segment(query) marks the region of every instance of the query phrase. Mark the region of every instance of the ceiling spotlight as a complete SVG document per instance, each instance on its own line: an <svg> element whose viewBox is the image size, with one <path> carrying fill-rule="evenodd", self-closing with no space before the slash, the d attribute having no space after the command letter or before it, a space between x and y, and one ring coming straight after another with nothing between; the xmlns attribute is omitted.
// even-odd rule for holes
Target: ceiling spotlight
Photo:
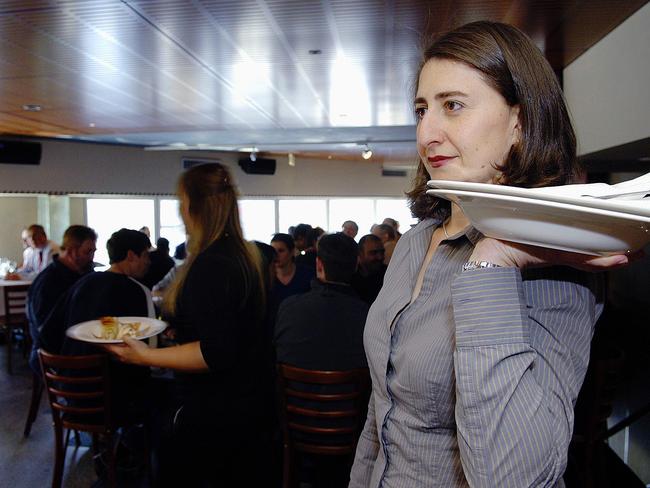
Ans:
<svg viewBox="0 0 650 488"><path fill-rule="evenodd" d="M292 153L288 153L288 165L292 167L295 167L296 162L295 161L295 155Z"/></svg>
<svg viewBox="0 0 650 488"><path fill-rule="evenodd" d="M363 159L367 160L371 158L373 154L372 150L371 150L367 144L366 144L361 154L363 158Z"/></svg>
<svg viewBox="0 0 650 488"><path fill-rule="evenodd" d="M26 111L35 112L39 112L42 110L42 106L38 104L24 104L23 106L22 104L22 109Z"/></svg>

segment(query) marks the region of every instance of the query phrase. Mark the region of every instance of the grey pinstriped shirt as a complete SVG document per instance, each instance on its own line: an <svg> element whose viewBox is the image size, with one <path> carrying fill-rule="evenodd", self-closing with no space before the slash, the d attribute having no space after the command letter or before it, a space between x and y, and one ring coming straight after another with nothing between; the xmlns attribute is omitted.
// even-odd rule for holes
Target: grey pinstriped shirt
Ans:
<svg viewBox="0 0 650 488"><path fill-rule="evenodd" d="M468 259L480 234L473 228L440 243L426 271L420 295L410 304L412 291L437 221L425 220L401 238L391 260L381 292L369 313L363 337L373 385L366 424L360 439L351 476L350 488L516 487L561 486L573 424L573 406L586 372L593 327L602 308L596 298L596 275L559 267L523 271L513 268L488 268L460 273L461 266Z"/></svg>

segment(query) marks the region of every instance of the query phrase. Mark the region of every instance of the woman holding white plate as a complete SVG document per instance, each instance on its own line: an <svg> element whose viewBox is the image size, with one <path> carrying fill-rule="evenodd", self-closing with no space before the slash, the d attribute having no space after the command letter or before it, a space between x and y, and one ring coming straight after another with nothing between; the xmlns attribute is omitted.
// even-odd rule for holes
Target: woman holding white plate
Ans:
<svg viewBox="0 0 650 488"><path fill-rule="evenodd" d="M573 407L586 371L593 328L601 310L597 275L575 269L596 270L627 264L626 255L595 257L510 243L484 237L472 227L459 206L425 194L427 179L537 187L571 183L578 172L575 138L558 82L545 57L522 32L506 24L475 22L441 36L425 50L418 77L414 106L417 124L418 173L410 195L412 212L422 221L399 240L381 290L368 315L364 339L373 385L368 417L358 445L349 487L496 487L561 486L573 424Z"/></svg>
<svg viewBox="0 0 650 488"><path fill-rule="evenodd" d="M175 369L175 379L180 391L182 406L173 416L174 436L170 444L173 452L160 463L163 473L156 486L220 486L237 487L262 486L267 478L273 414L273 391L270 346L264 325L265 311L265 288L260 257L255 246L244 240L239 220L236 187L226 166L216 163L194 166L181 175L178 186L181 213L188 236L188 257L165 298L165 306L180 346L152 349L138 341L125 339L125 346L105 346L126 363Z"/></svg>

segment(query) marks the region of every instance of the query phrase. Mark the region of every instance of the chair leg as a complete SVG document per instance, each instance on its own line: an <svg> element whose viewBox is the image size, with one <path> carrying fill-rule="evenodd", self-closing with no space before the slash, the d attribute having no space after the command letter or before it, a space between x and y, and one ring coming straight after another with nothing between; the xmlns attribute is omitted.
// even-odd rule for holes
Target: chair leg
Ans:
<svg viewBox="0 0 650 488"><path fill-rule="evenodd" d="M13 330L11 326L7 326L7 334L6 338L7 350L7 369L9 374L13 374L12 365L12 356L13 334Z"/></svg>
<svg viewBox="0 0 650 488"><path fill-rule="evenodd" d="M289 446L285 444L283 451L283 475L282 488L292 488L293 474L291 454L291 450Z"/></svg>
<svg viewBox="0 0 650 488"><path fill-rule="evenodd" d="M61 488L65 457L65 451L63 435L63 428L55 423L55 463L52 484L52 488Z"/></svg>
<svg viewBox="0 0 650 488"><path fill-rule="evenodd" d="M32 426L36 419L38 414L40 403L43 391L43 386L42 382L40 378L37 374L33 374L32 389L32 393L28 415L24 430L24 437L28 437L30 434Z"/></svg>

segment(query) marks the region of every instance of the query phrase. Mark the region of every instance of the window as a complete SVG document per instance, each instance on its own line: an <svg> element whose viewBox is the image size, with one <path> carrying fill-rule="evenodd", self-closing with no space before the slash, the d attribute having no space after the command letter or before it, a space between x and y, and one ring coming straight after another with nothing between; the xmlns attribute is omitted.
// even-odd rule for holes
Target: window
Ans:
<svg viewBox="0 0 650 488"><path fill-rule="evenodd" d="M177 245L186 241L185 228L180 215L179 206L179 201L176 199L160 199L160 237L163 237L169 240L170 244L170 248L172 255Z"/></svg>
<svg viewBox="0 0 650 488"><path fill-rule="evenodd" d="M313 227L321 227L324 229L328 229L327 208L327 201L323 199L279 199L279 232L287 233L289 227L304 223L310 224Z"/></svg>
<svg viewBox="0 0 650 488"><path fill-rule="evenodd" d="M127 228L137 230L146 225L150 229L152 237L156 235L155 230L154 199L122 199L118 198L104 199L92 199L86 201L87 220L88 226L94 229L98 234L97 249L95 256L95 261L104 264L108 264L109 260L106 248L106 242L114 232L122 228Z"/></svg>
<svg viewBox="0 0 650 488"><path fill-rule="evenodd" d="M358 225L359 229L356 239L357 241L363 236L369 233L372 225L376 223L374 199L350 198L333 198L329 200L329 221L328 232L340 232L343 222L347 220L352 220Z"/></svg>
<svg viewBox="0 0 650 488"><path fill-rule="evenodd" d="M239 206L240 218L244 238L248 240L255 240L266 243L269 243L272 237L276 232L275 207L275 200L269 199L265 200L259 199L242 199L238 201Z"/></svg>
<svg viewBox="0 0 650 488"><path fill-rule="evenodd" d="M409 230L411 226L417 223L417 219L413 218L412 216L406 199L376 199L376 223L382 223L383 219L389 217L398 221L400 225L399 230L402 234Z"/></svg>

